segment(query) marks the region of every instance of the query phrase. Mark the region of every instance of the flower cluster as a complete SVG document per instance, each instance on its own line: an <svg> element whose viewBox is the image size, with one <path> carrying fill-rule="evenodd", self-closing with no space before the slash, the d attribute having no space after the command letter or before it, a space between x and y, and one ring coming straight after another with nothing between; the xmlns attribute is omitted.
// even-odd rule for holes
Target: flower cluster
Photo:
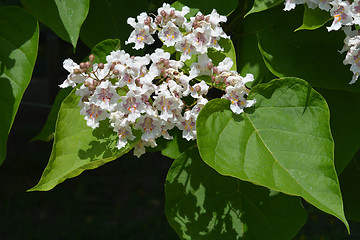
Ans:
<svg viewBox="0 0 360 240"><path fill-rule="evenodd" d="M331 26L327 27L328 31L343 29L346 35L344 42L345 44L343 48L339 53L347 52L346 56L344 62L343 60L344 65L350 64L351 65L350 69L353 73L353 77L349 84L352 84L356 82L360 73L360 52L359 54L360 46L360 32L355 29L355 25L360 25L360 0L349 1L335 0L332 1L328 0L285 0L285 6L284 10L290 10L295 8L296 4L302 4L306 3L310 8L314 8L318 7L323 10L330 11L331 16L333 17L333 21Z"/></svg>
<svg viewBox="0 0 360 240"><path fill-rule="evenodd" d="M233 61L227 57L216 66L207 55L208 48L221 49L218 43L219 38L228 38L219 24L226 21L226 17L218 14L215 10L210 14L205 16L200 12L188 21L184 16L189 12L189 8L185 7L179 12L166 3L158 11L158 15L153 19L143 12L136 19L130 17L127 21L134 29L126 43L135 43L134 49L143 48L145 44L151 44L155 41L152 35L158 31L158 36L166 46L174 46L177 51L181 53L179 60L172 60L170 54L159 48L152 53L144 56L131 56L123 50L112 51L106 58L106 63L94 63L95 56L90 54L89 61L76 64L70 59L64 60L64 68L69 71L69 75L60 87L77 87L76 94L81 97L79 105L89 127L95 128L99 126L99 121L109 119L110 125L117 134L119 138L117 145L119 149L123 148L129 141L133 141L136 137L135 131L141 132L141 139L135 147L134 153L137 157L145 152L145 147L156 147L156 138L172 139L168 131L175 127L180 129L184 138L188 140L196 139L196 120L200 111L208 101L207 96L209 88L215 87L225 91L223 98L231 100L231 109L235 114L240 114L244 108L252 106L255 100L247 100L248 90L244 83L254 80L251 74L241 77L236 71L232 71ZM189 73L182 70L185 60L189 59L192 55L197 56L197 61L191 64ZM198 80L200 76L209 75L211 80L207 83L203 80Z"/></svg>

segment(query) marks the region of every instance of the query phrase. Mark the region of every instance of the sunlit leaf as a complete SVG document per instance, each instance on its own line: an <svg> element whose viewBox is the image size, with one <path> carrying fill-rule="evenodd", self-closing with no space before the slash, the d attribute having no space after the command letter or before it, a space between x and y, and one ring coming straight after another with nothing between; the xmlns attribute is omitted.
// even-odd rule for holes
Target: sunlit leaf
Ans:
<svg viewBox="0 0 360 240"><path fill-rule="evenodd" d="M0 123L0 164L4 161L6 154L6 147L7 139L24 92L30 81L37 56L39 33L38 21L21 8L13 6L0 8L0 64L0 80L1 84L0 93L0 107L2 111Z"/></svg>
<svg viewBox="0 0 360 240"><path fill-rule="evenodd" d="M46 191L52 189L58 184L69 178L76 177L85 170L96 168L108 162L112 161L126 153L132 149L136 142L129 143L123 148L119 150L116 146L118 139L117 135L105 120L101 122L99 127L94 130L86 125L83 115L80 115L80 109L78 105L80 97L75 95L75 89L63 102L60 109L57 121L52 152L48 163L38 184L28 191Z"/></svg>
<svg viewBox="0 0 360 240"><path fill-rule="evenodd" d="M197 119L197 140L201 156L206 163L222 174L231 176L273 189L290 195L301 196L307 201L321 210L338 217L348 227L343 211L343 205L337 176L334 165L334 145L330 130L330 113L326 102L321 95L312 89L305 81L294 78L284 78L255 86L250 93L249 98L256 99L256 105L240 115L235 115L229 108L229 101L224 99L215 99L206 104Z"/></svg>
<svg viewBox="0 0 360 240"><path fill-rule="evenodd" d="M82 24L87 16L89 9L89 0L22 0L23 5L36 17L42 22L52 29L59 37L68 42L72 44L75 49L77 42Z"/></svg>

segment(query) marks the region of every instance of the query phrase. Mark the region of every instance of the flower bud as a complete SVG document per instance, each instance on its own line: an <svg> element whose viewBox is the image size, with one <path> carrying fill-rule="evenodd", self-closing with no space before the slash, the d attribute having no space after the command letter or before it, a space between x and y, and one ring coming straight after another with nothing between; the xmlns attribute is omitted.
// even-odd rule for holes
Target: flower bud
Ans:
<svg viewBox="0 0 360 240"><path fill-rule="evenodd" d="M149 25L151 23L151 19L152 18L148 17L144 20L144 24L147 25Z"/></svg>
<svg viewBox="0 0 360 240"><path fill-rule="evenodd" d="M162 17L166 18L167 16L167 14L163 9L160 13Z"/></svg>
<svg viewBox="0 0 360 240"><path fill-rule="evenodd" d="M83 102L89 102L89 100L88 96L84 96L82 99Z"/></svg>
<svg viewBox="0 0 360 240"><path fill-rule="evenodd" d="M95 57L92 53L89 57L89 59L92 63L95 59Z"/></svg>
<svg viewBox="0 0 360 240"><path fill-rule="evenodd" d="M161 16L157 16L155 19L155 23L158 25L161 23L162 19L162 17Z"/></svg>
<svg viewBox="0 0 360 240"><path fill-rule="evenodd" d="M214 75L212 76L211 77L213 84L216 80L216 77Z"/></svg>
<svg viewBox="0 0 360 240"><path fill-rule="evenodd" d="M74 73L76 74L80 74L81 73L80 69L74 69Z"/></svg>
<svg viewBox="0 0 360 240"><path fill-rule="evenodd" d="M163 62L164 66L168 68L169 66L169 60L168 59L164 59Z"/></svg>
<svg viewBox="0 0 360 240"><path fill-rule="evenodd" d="M199 26L197 21L195 20L192 25L193 28L197 28Z"/></svg>
<svg viewBox="0 0 360 240"><path fill-rule="evenodd" d="M93 84L89 84L88 88L90 91L94 91L96 88Z"/></svg>
<svg viewBox="0 0 360 240"><path fill-rule="evenodd" d="M110 67L110 70L113 71L115 67L116 63L112 63Z"/></svg>
<svg viewBox="0 0 360 240"><path fill-rule="evenodd" d="M104 63L99 63L98 66L99 69L104 69Z"/></svg>
<svg viewBox="0 0 360 240"><path fill-rule="evenodd" d="M119 75L120 74L119 70L115 69L114 71L113 69L113 74L115 75Z"/></svg>
<svg viewBox="0 0 360 240"><path fill-rule="evenodd" d="M85 81L84 84L85 87L89 87L90 83L87 81Z"/></svg>
<svg viewBox="0 0 360 240"><path fill-rule="evenodd" d="M86 67L87 68L89 69L91 66L92 65L91 62L87 61L86 63L85 61Z"/></svg>
<svg viewBox="0 0 360 240"><path fill-rule="evenodd" d="M171 10L169 16L170 14L170 18L171 17L175 16L175 11L173 10Z"/></svg>
<svg viewBox="0 0 360 240"><path fill-rule="evenodd" d="M217 80L216 79L215 84L219 84L220 82L221 81Z"/></svg>
<svg viewBox="0 0 360 240"><path fill-rule="evenodd" d="M201 21L203 19L203 15L196 15L195 17L196 21Z"/></svg>
<svg viewBox="0 0 360 240"><path fill-rule="evenodd" d="M100 85L100 82L96 80L94 80L93 83L94 86L96 86Z"/></svg>
<svg viewBox="0 0 360 240"><path fill-rule="evenodd" d="M80 65L80 69L85 69L86 68L86 64L83 62L81 62Z"/></svg>
<svg viewBox="0 0 360 240"><path fill-rule="evenodd" d="M212 70L213 68L213 74L217 74L218 72L218 70L217 66L213 66Z"/></svg>
<svg viewBox="0 0 360 240"><path fill-rule="evenodd" d="M210 16L207 16L205 19L206 22L209 22L210 18Z"/></svg>
<svg viewBox="0 0 360 240"><path fill-rule="evenodd" d="M208 62L206 66L209 70L213 67L213 63L211 62L210 62L209 63Z"/></svg>

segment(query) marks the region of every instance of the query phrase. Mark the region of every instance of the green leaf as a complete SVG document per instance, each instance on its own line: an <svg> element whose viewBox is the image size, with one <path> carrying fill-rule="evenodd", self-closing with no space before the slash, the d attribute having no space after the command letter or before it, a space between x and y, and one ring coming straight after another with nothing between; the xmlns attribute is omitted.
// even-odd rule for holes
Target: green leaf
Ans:
<svg viewBox="0 0 360 240"><path fill-rule="evenodd" d="M342 49L343 45L344 35L341 31L333 31L329 32L324 28L311 31L300 31L294 32L295 27L300 25L299 22L302 12L297 9L285 13L281 8L277 7L263 13L254 14L258 23L262 27L251 30L258 36L259 48L267 67L273 74L279 77L297 77L305 79L314 87L354 91L360 91L360 84L348 85L352 78L352 74L348 66L343 65L343 60L345 56L338 53L338 50ZM276 15L276 20L272 17Z"/></svg>
<svg viewBox="0 0 360 240"><path fill-rule="evenodd" d="M236 61L236 52L232 41L230 40L232 39L225 39L223 38L219 40L219 45L225 50L223 51L217 51L213 49L209 49L209 52L207 53L208 57L212 59L214 64L217 65L227 57L230 57L234 63L230 70L234 70L235 71L237 70Z"/></svg>
<svg viewBox="0 0 360 240"><path fill-rule="evenodd" d="M326 100L329 106L331 115L330 116L330 122L332 134L335 144L335 165L337 173L340 174L345 168L360 147L360 124L359 126L360 118L360 109L353 106L357 106L360 105L360 93L325 89L320 88L318 90Z"/></svg>
<svg viewBox="0 0 360 240"><path fill-rule="evenodd" d="M307 6L308 5L303 5L305 6L305 10L303 20L303 25L298 28L294 31L303 30L313 30L321 27L330 20L332 19L328 11L322 10L319 8L312 9Z"/></svg>
<svg viewBox="0 0 360 240"><path fill-rule="evenodd" d="M170 136L174 136L172 140L167 140L163 138L160 138L156 139L157 145L159 145L155 148L148 147L147 151L152 152L161 151L161 154L165 156L170 158L175 159L184 152L192 147L196 145L196 141L193 140L189 141L182 137L182 131L181 131L177 128L173 128L173 129L169 131Z"/></svg>
<svg viewBox="0 0 360 240"><path fill-rule="evenodd" d="M70 95L65 99L61 106L58 117L54 139L53 149L47 166L44 171L39 183L28 191L46 191L51 189L68 178L76 177L85 170L96 168L108 162L112 161L130 151L136 143L136 141L126 145L125 147L119 150L116 146L118 139L118 135L111 129L106 121L102 121L97 129L93 129L87 126L83 115L80 115L80 109L78 105L80 97L75 94L75 88Z"/></svg>
<svg viewBox="0 0 360 240"><path fill-rule="evenodd" d="M21 8L13 6L0 8L0 44L1 48L0 53L0 80L1 84L0 93L0 107L2 110L0 126L0 165L6 157L6 145L9 132L11 128L23 94L29 83L31 78L37 55L39 34L39 30L38 23L35 18L30 15Z"/></svg>
<svg viewBox="0 0 360 240"><path fill-rule="evenodd" d="M271 197L269 189L258 186L229 177L223 176L205 164L200 157L197 148L192 148L178 157L171 167L166 178L165 189L166 200L165 211L168 221L182 239L205 239L209 240L228 239L284 240L293 238L306 220L306 212L301 205L299 198L278 194Z"/></svg>
<svg viewBox="0 0 360 240"><path fill-rule="evenodd" d="M30 141L35 141L39 140L47 142L52 140L54 137L55 127L58 114L61 105L65 98L69 95L72 90L72 88L64 88L66 89L61 89L58 93L52 106L49 114L44 126L39 134Z"/></svg>
<svg viewBox="0 0 360 240"><path fill-rule="evenodd" d="M99 43L93 48L91 52L95 57L94 63L100 63L100 62L104 63L108 62L106 60L106 56L107 56L113 51L115 51L121 49L120 39L108 39Z"/></svg>
<svg viewBox="0 0 360 240"><path fill-rule="evenodd" d="M301 196L307 201L321 210L337 217L349 228L343 212L343 205L338 181L334 165L334 145L329 126L330 114L326 102L321 95L311 88L309 84L300 79L292 78L285 78L271 81L267 84L261 84L256 86L250 91L249 99L256 99L256 105L240 115L233 114L229 108L230 101L223 99L213 100L206 104L197 118L197 140L201 156L206 163L222 174L231 176L273 189L290 195Z"/></svg>
<svg viewBox="0 0 360 240"><path fill-rule="evenodd" d="M88 13L89 9L89 0L25 0L21 0L25 8L42 22L54 31L59 37L68 42L72 44L75 49L76 46L80 31L80 29Z"/></svg>
<svg viewBox="0 0 360 240"><path fill-rule="evenodd" d="M190 0L180 0L177 2L179 2L184 5L190 7L188 8L198 9L205 15L210 14L214 8L215 9L216 9L219 14L224 15L230 15L236 8L238 4L238 0L227 0L226 3L216 0L196 0L198 1Z"/></svg>
<svg viewBox="0 0 360 240"><path fill-rule="evenodd" d="M280 4L284 3L284 0L255 0L252 8L245 16L245 17L252 13L254 13L264 11L268 9L276 6Z"/></svg>
<svg viewBox="0 0 360 240"><path fill-rule="evenodd" d="M148 8L148 0L137 0L135 5L133 1L104 0L91 0L89 13L83 25L80 33L80 37L86 45L92 48L98 43L106 39L120 39L121 43L124 43L128 38L133 30L131 26L127 24L127 19L130 17L136 18L141 12L147 12ZM136 53L136 51L132 51L133 44L127 45L123 44L122 49L131 54ZM138 53L133 55L138 55Z"/></svg>

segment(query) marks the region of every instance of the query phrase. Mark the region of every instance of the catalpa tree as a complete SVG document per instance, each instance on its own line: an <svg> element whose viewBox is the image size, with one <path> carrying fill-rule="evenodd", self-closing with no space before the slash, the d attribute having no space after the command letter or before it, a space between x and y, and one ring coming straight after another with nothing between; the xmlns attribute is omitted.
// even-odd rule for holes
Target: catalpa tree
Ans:
<svg viewBox="0 0 360 240"><path fill-rule="evenodd" d="M350 229L346 217L355 221L360 221L360 213L357 208L359 171L355 155L360 145L360 114L355 105L360 101L358 77L360 72L359 36L360 12L360 1L292 0L261 0L197 1L183 0L170 3L151 1L152 11L148 1L142 0L137 5L113 0L113 5L100 1L23 1L23 7L8 6L0 8L2 50L0 54L1 78L3 82L1 104L4 113L0 143L0 163L5 159L7 137L23 94L30 80L36 59L39 33L38 20L47 25L61 38L76 47L79 38L93 50L83 62L78 63L69 58L64 60L63 66L68 72L43 130L35 139L54 142L49 162L38 184L28 191L47 191L69 178L77 176L85 170L94 169L129 152L139 157L147 151L159 151L173 161L165 182L166 203L165 212L169 223L181 239L292 239L305 223L307 214L300 199L341 220L350 234ZM100 21L96 17L100 15L105 18Z"/></svg>

